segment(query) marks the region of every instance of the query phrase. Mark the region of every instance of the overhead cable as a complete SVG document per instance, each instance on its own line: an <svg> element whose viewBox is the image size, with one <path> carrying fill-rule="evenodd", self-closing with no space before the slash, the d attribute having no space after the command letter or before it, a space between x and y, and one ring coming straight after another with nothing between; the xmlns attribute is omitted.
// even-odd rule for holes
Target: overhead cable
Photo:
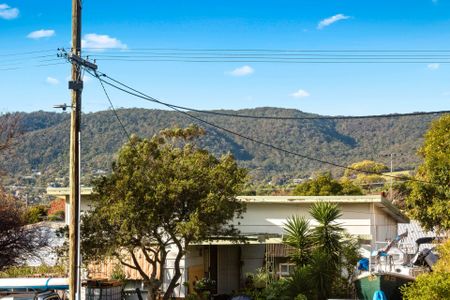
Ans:
<svg viewBox="0 0 450 300"><path fill-rule="evenodd" d="M118 115L118 114L114 106L106 89L104 85L102 80L100 80L100 78L97 72L94 71L94 77L98 78L100 84L106 97L115 116L121 126L121 127L129 141L131 140L131 137L129 133ZM91 72L88 73L92 74Z"/></svg>
<svg viewBox="0 0 450 300"><path fill-rule="evenodd" d="M171 104L171 106L179 109L205 114L216 115L220 116L241 118L258 119L281 120L335 120L358 119L383 118L393 118L413 116L434 115L450 113L450 110L446 110L427 112L418 112L404 113L377 115L353 116L310 116L306 117L296 116L259 116L244 114L239 114L227 113L218 111L206 110L201 110L189 107L182 106ZM121 85L122 83L106 75L107 74L99 73L103 76L116 83Z"/></svg>
<svg viewBox="0 0 450 300"><path fill-rule="evenodd" d="M336 163L305 155L292 151L246 136L198 117L188 112L181 110L173 105L159 100L135 89L117 80L114 81L122 86L121 87L100 77L97 77L106 84L117 89L134 96L145 100L163 105L176 111L179 113L199 122L228 133L252 142L294 156L328 165L361 173L372 174L398 179L398 176L384 174L380 172L361 170ZM423 180L412 178L408 181L414 181L434 185L436 184ZM111 79L108 75L102 73L102 76ZM92 74L89 70L88 72Z"/></svg>

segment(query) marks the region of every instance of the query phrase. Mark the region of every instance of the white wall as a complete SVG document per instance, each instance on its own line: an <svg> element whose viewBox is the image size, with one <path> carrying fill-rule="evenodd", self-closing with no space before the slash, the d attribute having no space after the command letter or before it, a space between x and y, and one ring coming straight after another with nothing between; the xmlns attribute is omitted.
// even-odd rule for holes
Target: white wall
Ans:
<svg viewBox="0 0 450 300"><path fill-rule="evenodd" d="M302 216L311 219L308 211L311 204L307 203L247 203L247 210L242 219L237 219L233 222L241 232L245 234L261 234L266 233L283 235L283 225L287 219L295 215ZM370 207L371 203L345 203L339 204L342 214L340 221L345 229L351 234L360 235L371 235L371 229L372 217ZM383 211L379 210L374 213L386 215ZM312 226L316 224L311 221ZM383 219L385 223L388 221Z"/></svg>
<svg viewBox="0 0 450 300"><path fill-rule="evenodd" d="M391 218L390 216L383 212L380 208L376 207L375 208L375 222L374 226L376 230L376 234L374 236L376 241L379 242L389 241L393 239L398 234L397 231L397 225L396 221Z"/></svg>
<svg viewBox="0 0 450 300"><path fill-rule="evenodd" d="M80 208L81 214L91 209L92 202L89 196L84 196L83 194L82 199L82 200L80 204ZM69 196L66 196L65 203L65 222L68 226L69 225L70 211L71 211L69 201Z"/></svg>

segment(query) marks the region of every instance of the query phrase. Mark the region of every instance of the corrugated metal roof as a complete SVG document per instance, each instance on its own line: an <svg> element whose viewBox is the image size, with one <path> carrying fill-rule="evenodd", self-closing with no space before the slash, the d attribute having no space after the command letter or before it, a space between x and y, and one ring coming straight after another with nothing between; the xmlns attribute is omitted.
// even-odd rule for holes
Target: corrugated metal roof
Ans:
<svg viewBox="0 0 450 300"><path fill-rule="evenodd" d="M398 233L402 233L408 230L408 234L400 243L401 248L407 251L406 252L410 254L415 253L416 249L416 239L424 237L436 237L438 236L436 232L424 230L417 221L411 220L410 223L398 223ZM434 244L422 244L419 249L427 248L431 248L435 246Z"/></svg>

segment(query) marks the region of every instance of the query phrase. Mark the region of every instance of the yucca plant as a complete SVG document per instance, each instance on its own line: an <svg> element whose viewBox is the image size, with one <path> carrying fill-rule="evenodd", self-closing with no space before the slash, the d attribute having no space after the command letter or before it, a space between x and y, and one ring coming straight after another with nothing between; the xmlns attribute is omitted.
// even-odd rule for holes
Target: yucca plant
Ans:
<svg viewBox="0 0 450 300"><path fill-rule="evenodd" d="M310 229L310 224L308 220L303 217L294 216L288 219L284 227L284 233L283 240L284 244L291 247L290 259L298 266L302 266L306 265L309 261L312 247L312 241Z"/></svg>
<svg viewBox="0 0 450 300"><path fill-rule="evenodd" d="M312 231L312 238L315 246L322 249L326 253L338 259L342 248L341 243L342 235L344 231L340 223L336 222L342 215L337 205L326 202L317 202L312 205L310 209L310 215L319 223Z"/></svg>

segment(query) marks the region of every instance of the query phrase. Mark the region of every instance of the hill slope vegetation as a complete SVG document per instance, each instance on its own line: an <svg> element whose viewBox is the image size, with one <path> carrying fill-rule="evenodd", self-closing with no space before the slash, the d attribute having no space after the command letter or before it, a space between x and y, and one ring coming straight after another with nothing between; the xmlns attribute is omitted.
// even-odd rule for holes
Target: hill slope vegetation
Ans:
<svg viewBox="0 0 450 300"><path fill-rule="evenodd" d="M375 160L389 165L389 153L396 153L394 164L395 169L415 169L419 160L415 153L423 140L422 138L430 123L436 116L408 116L389 118L338 120L275 120L249 119L192 113L208 121L257 140L294 152L339 164L346 165L365 159ZM21 113L22 134L17 144L15 154L2 159L2 167L11 175L28 174L33 170L39 171L48 179L68 176L68 161L70 115L66 113L39 112ZM206 129L207 135L200 140L199 144L217 155L227 152L232 152L243 167L249 168L254 179L258 181L274 178L292 178L305 177L320 171L328 170L337 175L344 171L334 167L280 152L224 132L218 129L199 124ZM82 171L86 181L90 175L102 170L109 171L112 158L127 138L112 111L101 111L82 115ZM173 111L138 109L120 109L118 114L128 132L144 137L153 135L161 129L177 125L182 127L194 122L190 119ZM230 113L263 116L305 117L313 115L292 109L268 108L258 108L235 111L220 111Z"/></svg>

